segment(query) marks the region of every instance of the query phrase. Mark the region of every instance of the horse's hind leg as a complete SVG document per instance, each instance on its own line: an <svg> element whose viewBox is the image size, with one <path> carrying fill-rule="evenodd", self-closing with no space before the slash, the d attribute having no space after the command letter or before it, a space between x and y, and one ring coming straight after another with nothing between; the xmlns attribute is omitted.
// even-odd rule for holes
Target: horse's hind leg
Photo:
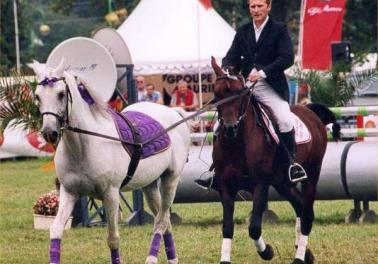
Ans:
<svg viewBox="0 0 378 264"><path fill-rule="evenodd" d="M300 240L303 239L302 235L301 226L302 226L301 222L303 218L304 211L304 204L303 199L301 194L296 187L290 187L286 185L274 185L276 190L284 199L288 200L294 209L296 214L296 218L295 233L296 237L295 242L295 246L297 250L297 254L296 258L298 259L293 262L296 263L314 263L314 257L310 249L306 248L304 250L304 257L302 254L298 254L298 246L300 242L303 246L303 241ZM303 252L302 248L299 252ZM305 259L299 259L303 257ZM307 248L307 242L306 245Z"/></svg>
<svg viewBox="0 0 378 264"><path fill-rule="evenodd" d="M274 254L273 248L269 244L265 244L261 234L262 216L265 209L267 205L268 195L268 191L269 185L265 184L257 184L253 192L253 207L249 227L249 235L251 239L253 239L255 245L259 255L262 259L266 260L270 260L273 258Z"/></svg>
<svg viewBox="0 0 378 264"><path fill-rule="evenodd" d="M278 185L274 185L274 187L279 194L291 204L295 212L296 216L296 223L295 232L296 236L295 245L297 248L299 238L301 233L300 226L300 219L302 215L303 207L303 203L302 199L301 194L296 187L290 187L284 184L276 184Z"/></svg>
<svg viewBox="0 0 378 264"><path fill-rule="evenodd" d="M163 236L168 262L170 264L174 264L179 262L176 256L174 242L173 237L171 231L170 212L169 211L174 199L177 187L179 180L178 174L172 172L167 170L161 177L161 191L160 189L161 197L161 202L160 209L155 218L154 227L154 235L151 244L149 255L147 258L146 263L151 264L157 263L157 257L160 246L160 241Z"/></svg>
<svg viewBox="0 0 378 264"><path fill-rule="evenodd" d="M317 183L313 181L311 176L308 181L302 183L303 210L300 223L300 232L296 254L293 264L310 263L310 264L314 262L314 257L311 251L307 248L308 242L308 237L312 229L312 225L314 218L314 212L313 208L315 199L316 191L316 187Z"/></svg>
<svg viewBox="0 0 378 264"><path fill-rule="evenodd" d="M157 180L155 181L149 185L143 188L143 193L144 191L146 201L154 216L156 217L157 213L158 214L161 204L161 196L158 185L158 181Z"/></svg>
<svg viewBox="0 0 378 264"><path fill-rule="evenodd" d="M60 246L61 240L66 223L72 212L75 203L78 198L67 192L62 184L60 187L60 193L59 197L60 201L58 212L50 229L50 264L60 264Z"/></svg>
<svg viewBox="0 0 378 264"><path fill-rule="evenodd" d="M119 189L114 187L110 187L104 195L103 201L107 217L108 233L108 245L110 249L111 253L111 264L120 264L121 262L119 251L119 242L120 238L118 228L119 201Z"/></svg>

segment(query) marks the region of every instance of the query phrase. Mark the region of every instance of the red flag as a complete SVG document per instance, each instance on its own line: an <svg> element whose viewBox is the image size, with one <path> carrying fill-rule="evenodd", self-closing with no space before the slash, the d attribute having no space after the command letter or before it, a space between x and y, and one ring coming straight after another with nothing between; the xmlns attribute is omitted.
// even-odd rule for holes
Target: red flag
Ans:
<svg viewBox="0 0 378 264"><path fill-rule="evenodd" d="M201 3L205 8L205 9L209 9L213 7L212 6L211 0L199 0Z"/></svg>
<svg viewBox="0 0 378 264"><path fill-rule="evenodd" d="M343 18L345 12L346 0L303 0L301 15L301 22L300 45L299 49L303 69L309 69L328 70L331 66L331 42L340 41L341 39L342 24Z"/></svg>

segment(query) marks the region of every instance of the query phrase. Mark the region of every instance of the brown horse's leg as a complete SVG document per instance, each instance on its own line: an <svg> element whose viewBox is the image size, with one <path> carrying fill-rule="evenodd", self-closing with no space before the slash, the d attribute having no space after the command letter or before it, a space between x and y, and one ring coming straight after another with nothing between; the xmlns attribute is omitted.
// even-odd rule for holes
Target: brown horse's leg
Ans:
<svg viewBox="0 0 378 264"><path fill-rule="evenodd" d="M231 248L232 240L234 232L234 225L233 218L234 214L235 194L231 194L226 190L222 189L219 193L220 193L223 210L223 224L222 228L223 238L221 252L221 257L220 264L227 264L231 263Z"/></svg>
<svg viewBox="0 0 378 264"><path fill-rule="evenodd" d="M290 203L295 211L296 215L296 236L295 245L297 248L299 238L301 233L300 226L300 219L302 215L303 209L303 203L302 199L301 194L296 187L291 187L284 184L276 184L278 185L274 185L274 187L279 194Z"/></svg>
<svg viewBox="0 0 378 264"><path fill-rule="evenodd" d="M265 260L269 260L273 258L274 254L273 249L270 245L265 243L261 235L262 216L265 209L267 205L268 195L268 191L269 185L265 184L258 184L254 190L253 195L253 207L249 227L249 235L254 241L254 243L261 258Z"/></svg>

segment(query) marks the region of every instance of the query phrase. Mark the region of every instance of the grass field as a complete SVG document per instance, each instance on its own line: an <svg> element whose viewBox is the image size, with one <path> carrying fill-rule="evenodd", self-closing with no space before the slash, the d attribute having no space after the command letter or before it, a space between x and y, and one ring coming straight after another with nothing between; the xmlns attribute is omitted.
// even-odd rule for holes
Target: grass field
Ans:
<svg viewBox="0 0 378 264"><path fill-rule="evenodd" d="M33 230L33 216L32 207L37 197L53 189L54 172L41 172L40 167L47 163L46 159L0 162L0 263L9 264L17 264L24 263L37 264L48 263L49 231ZM316 220L309 240L309 244L316 258L316 263L378 264L378 224L344 224L344 216L353 206L353 201L317 201L315 210ZM174 234L178 256L181 264L218 263L220 255L222 210L219 203L207 204L175 204L172 209L183 218L183 223L174 227ZM61 264L78 263L109 263L109 253L106 243L106 229L102 227L78 228L65 231L62 246ZM290 263L295 254L294 247L294 214L287 202L272 202L269 207L276 212L280 219L279 224L264 224L263 229L263 236L266 242L272 245L276 253L274 259L268 263ZM235 214L235 231L232 256L232 263L264 263L259 258L248 237L247 225L245 221L251 206L251 202L237 202ZM140 227L121 227L121 252L123 263L144 263L149 247L152 232L152 225L147 225ZM372 202L369 206L378 213L378 202ZM160 263L166 263L165 254L160 254Z"/></svg>

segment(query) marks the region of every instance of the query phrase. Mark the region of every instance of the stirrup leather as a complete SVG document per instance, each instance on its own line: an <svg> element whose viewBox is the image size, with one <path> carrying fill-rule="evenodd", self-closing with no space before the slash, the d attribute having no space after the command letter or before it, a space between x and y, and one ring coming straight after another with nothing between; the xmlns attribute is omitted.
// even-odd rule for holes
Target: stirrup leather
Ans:
<svg viewBox="0 0 378 264"><path fill-rule="evenodd" d="M307 174L303 167L298 163L295 162L291 164L288 169L288 174L290 182L294 183L299 182L303 180L308 178L307 175ZM296 174L303 174L298 177L291 177Z"/></svg>

